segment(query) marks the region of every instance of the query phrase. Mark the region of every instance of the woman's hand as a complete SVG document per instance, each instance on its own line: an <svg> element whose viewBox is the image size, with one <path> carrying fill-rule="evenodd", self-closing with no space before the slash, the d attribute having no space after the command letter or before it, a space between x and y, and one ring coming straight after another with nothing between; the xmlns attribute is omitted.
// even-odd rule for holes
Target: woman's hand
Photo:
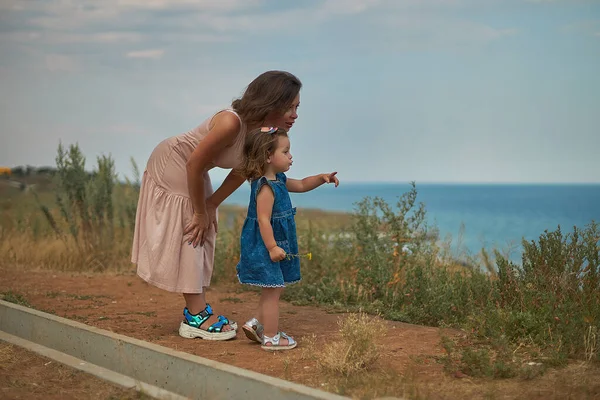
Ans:
<svg viewBox="0 0 600 400"><path fill-rule="evenodd" d="M269 250L269 254L272 261L274 262L278 262L284 260L286 257L286 252L280 247L279 246L275 246Z"/></svg>
<svg viewBox="0 0 600 400"><path fill-rule="evenodd" d="M213 205L210 201L206 201L206 210L204 214L198 213L194 213L192 220L185 229L184 235L189 235L188 245L189 243L195 248L199 243L202 247L205 242L209 229L214 228L216 233L218 230L218 225L216 217L217 207Z"/></svg>
<svg viewBox="0 0 600 400"><path fill-rule="evenodd" d="M209 228L209 221L206 214L194 213L192 220L187 226L184 231L184 235L189 235L188 244L193 245L194 249L199 244L203 246L205 239L206 232Z"/></svg>

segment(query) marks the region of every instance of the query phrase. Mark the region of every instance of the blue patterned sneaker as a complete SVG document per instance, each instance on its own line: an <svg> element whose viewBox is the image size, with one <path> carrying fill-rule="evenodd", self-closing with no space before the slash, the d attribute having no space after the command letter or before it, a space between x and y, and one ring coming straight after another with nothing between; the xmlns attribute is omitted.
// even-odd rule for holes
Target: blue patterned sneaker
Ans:
<svg viewBox="0 0 600 400"><path fill-rule="evenodd" d="M186 338L195 338L199 337L206 340L228 340L233 338L236 336L237 324L228 322L230 321L224 316L218 316L218 321L209 326L206 330L201 328L202 324L206 322L213 314L212 308L207 304L206 308L196 315L192 315L186 307L183 311L184 319L180 324L179 333L180 336ZM226 325L230 325L232 329L228 331L222 331L222 328Z"/></svg>

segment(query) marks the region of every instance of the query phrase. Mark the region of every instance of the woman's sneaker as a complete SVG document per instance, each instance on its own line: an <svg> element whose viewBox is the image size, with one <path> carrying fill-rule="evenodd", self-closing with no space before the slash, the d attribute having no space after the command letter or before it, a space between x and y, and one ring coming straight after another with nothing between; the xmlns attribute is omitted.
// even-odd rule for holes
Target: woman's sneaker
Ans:
<svg viewBox="0 0 600 400"><path fill-rule="evenodd" d="M207 329L202 329L201 327L213 314L211 307L207 304L206 308L197 314L191 314L186 306L183 312L184 316L184 320L181 322L179 330L179 335L185 338L201 338L205 340L228 340L235 337L237 325L233 326L225 316L218 316L218 321L209 326ZM222 331L222 328L227 325L231 326L232 329L228 331Z"/></svg>

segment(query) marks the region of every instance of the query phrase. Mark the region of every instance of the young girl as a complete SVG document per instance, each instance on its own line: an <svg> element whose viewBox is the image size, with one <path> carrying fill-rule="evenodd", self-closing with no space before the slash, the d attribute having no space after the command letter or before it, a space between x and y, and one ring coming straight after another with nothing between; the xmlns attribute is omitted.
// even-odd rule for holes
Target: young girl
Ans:
<svg viewBox="0 0 600 400"><path fill-rule="evenodd" d="M239 173L251 182L251 193L247 216L241 235L241 257L236 269L240 283L263 287L258 307L258 318L252 318L242 327L248 338L262 344L263 350L285 350L294 348L297 344L294 339L278 329L279 311L279 298L285 286L300 281L300 266L294 216L296 211L291 202L289 192L306 192L312 190L325 183L334 183L336 188L339 183L336 172L307 177L301 180L288 179L284 173L292 166L292 156L290 152L290 142L285 129L274 127L264 127L248 132L243 152L244 159L241 165Z"/></svg>

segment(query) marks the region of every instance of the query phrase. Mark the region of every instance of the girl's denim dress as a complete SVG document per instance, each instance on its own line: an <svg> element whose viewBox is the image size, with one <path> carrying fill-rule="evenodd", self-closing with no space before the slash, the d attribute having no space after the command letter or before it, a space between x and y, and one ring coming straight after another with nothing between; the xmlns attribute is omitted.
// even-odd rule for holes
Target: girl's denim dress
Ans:
<svg viewBox="0 0 600 400"><path fill-rule="evenodd" d="M251 183L250 201L247 216L241 233L241 253L240 260L236 268L238 278L241 283L264 287L282 287L300 281L300 261L298 257L291 256L279 262L271 261L268 251L261 236L257 218L256 198L261 187L267 183L274 192L274 202L271 219L275 241L287 254L294 255L298 254L298 248L295 219L296 209L292 204L286 185L286 176L282 173L278 173L275 180L268 180L265 176Z"/></svg>

